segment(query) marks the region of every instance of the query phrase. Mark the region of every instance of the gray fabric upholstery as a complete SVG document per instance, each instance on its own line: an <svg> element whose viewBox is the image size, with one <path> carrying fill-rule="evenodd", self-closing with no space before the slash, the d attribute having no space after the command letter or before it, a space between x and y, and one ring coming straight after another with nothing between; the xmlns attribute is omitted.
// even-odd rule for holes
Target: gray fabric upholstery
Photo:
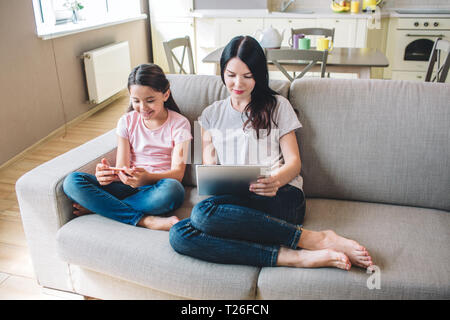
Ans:
<svg viewBox="0 0 450 320"><path fill-rule="evenodd" d="M229 94L222 81L221 76L201 75L186 75L168 74L167 77L170 83L173 96L183 115L189 119L191 126L192 134L194 138L191 148L191 158L186 168L186 172L183 180L183 184L189 186L196 186L196 180L195 165L191 164L201 164L201 129L197 122L198 118L206 107L216 101L225 99ZM283 80L271 80L268 85L281 95L287 98L290 86L290 82Z"/></svg>
<svg viewBox="0 0 450 320"><path fill-rule="evenodd" d="M111 159L116 156L112 151L116 149L117 141L114 132L111 131L82 145L39 166L20 177L16 183L16 191L26 238L38 282L44 286L63 290L72 291L67 264L58 257L56 251L55 235L59 228L73 218L71 202L64 193L62 189L62 183L65 177L73 171L82 170L90 171L103 156Z"/></svg>
<svg viewBox="0 0 450 320"><path fill-rule="evenodd" d="M445 211L350 201L319 199L308 199L304 228L311 230L322 230L331 229L348 238L355 239L370 251L374 264L380 268L380 289L368 289L367 282L372 275L359 268L353 267L349 272L332 268L310 269L282 268L263 268L258 279L258 288L257 297L261 299L450 299L450 252L447 247L450 242L450 215Z"/></svg>
<svg viewBox="0 0 450 320"><path fill-rule="evenodd" d="M59 255L63 260L92 270L140 284L162 292L181 297L200 299L250 299L254 297L259 268L246 266L232 265L221 265L202 261L178 254L172 249L169 243L169 233L164 231L157 231L123 224L95 214L79 217L64 225L57 233L57 247Z"/></svg>
<svg viewBox="0 0 450 320"><path fill-rule="evenodd" d="M301 150L304 190L307 196L389 203L450 210L450 92L448 84L419 83L404 81L362 80L305 79L292 83L290 94L290 101L299 111L303 128L297 132Z"/></svg>

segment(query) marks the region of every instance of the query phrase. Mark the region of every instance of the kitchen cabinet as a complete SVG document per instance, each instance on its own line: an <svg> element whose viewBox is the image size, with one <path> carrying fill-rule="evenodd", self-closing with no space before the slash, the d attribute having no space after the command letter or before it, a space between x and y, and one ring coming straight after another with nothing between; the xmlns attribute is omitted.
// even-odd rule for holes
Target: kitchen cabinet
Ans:
<svg viewBox="0 0 450 320"><path fill-rule="evenodd" d="M194 58L194 65L196 56L195 47L195 37L194 18L188 16L193 12L193 0L173 0L169 1L153 0L149 0L149 8L151 27L152 48L153 62L161 67L166 72L169 70L167 60L163 46L163 42L176 38L188 36L190 37ZM182 49L180 48L175 50L175 54L181 57ZM186 70L188 70L188 60L186 56L185 61Z"/></svg>
<svg viewBox="0 0 450 320"><path fill-rule="evenodd" d="M389 18L382 18L380 28L374 28L372 29L366 28L366 39L363 43L362 47L372 48L373 49L377 49L386 54L386 47L389 25ZM371 73L371 78L378 79L384 79L384 74L387 68L372 68ZM391 62L388 57L389 62ZM357 28L360 30L360 27ZM356 46L359 47L359 45Z"/></svg>
<svg viewBox="0 0 450 320"><path fill-rule="evenodd" d="M318 19L317 22L316 27L321 28L326 28L328 29L335 28L334 45L336 47L355 47L356 42L357 26L357 19Z"/></svg>
<svg viewBox="0 0 450 320"><path fill-rule="evenodd" d="M190 37L192 49L193 49L194 63L195 65L195 58L196 54L195 49L195 43L194 18L187 18L169 19L152 21L151 35L152 39L153 62L161 67L166 72L169 70L167 60L162 42L177 38L188 36ZM183 49L181 47L174 50L175 55L181 59ZM184 60L185 70L189 70L187 55Z"/></svg>
<svg viewBox="0 0 450 320"><path fill-rule="evenodd" d="M216 18L216 24L217 46L224 46L234 37L240 35L247 35L254 36L257 30L263 28L263 18Z"/></svg>
<svg viewBox="0 0 450 320"><path fill-rule="evenodd" d="M176 38L181 38L187 36L191 39L191 43L194 57L194 65L195 63L195 37L194 18L188 17L194 9L194 4L193 0L173 0L169 1L153 0L148 0L149 8L151 27L153 62L161 67L166 73L169 69L166 56L163 45L163 42ZM175 55L182 57L181 56L183 50L181 48L175 50ZM185 61L186 70L188 70L188 60L186 56Z"/></svg>
<svg viewBox="0 0 450 320"><path fill-rule="evenodd" d="M313 18L309 19L294 19L272 18L264 18L264 29L271 27L271 26L276 29L280 32L280 34L284 31L283 37L282 46L289 46L289 40L291 36L291 29L306 28L311 28L316 27L316 19Z"/></svg>
<svg viewBox="0 0 450 320"><path fill-rule="evenodd" d="M392 80L402 80L417 81L422 82L425 80L426 72L417 72L399 71L392 71Z"/></svg>
<svg viewBox="0 0 450 320"><path fill-rule="evenodd" d="M196 35L197 69L199 74L215 74L214 65L202 63L202 59L216 48L224 46L235 36L246 35L254 36L257 30L263 28L263 18L195 18Z"/></svg>
<svg viewBox="0 0 450 320"><path fill-rule="evenodd" d="M171 0L167 1L155 0L149 0L149 12L152 20L157 20L159 19L166 20L169 18L185 18L189 16L193 11L193 0Z"/></svg>

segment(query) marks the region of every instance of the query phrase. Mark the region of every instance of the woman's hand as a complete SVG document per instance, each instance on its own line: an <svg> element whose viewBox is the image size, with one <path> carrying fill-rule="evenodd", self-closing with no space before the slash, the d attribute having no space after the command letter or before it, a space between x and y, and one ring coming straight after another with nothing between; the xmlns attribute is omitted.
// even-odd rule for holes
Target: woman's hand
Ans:
<svg viewBox="0 0 450 320"><path fill-rule="evenodd" d="M130 186L134 188L136 188L147 184L148 178L148 173L145 169L141 168L131 167L133 168L124 168L124 171L119 171L118 175L120 180L125 184Z"/></svg>
<svg viewBox="0 0 450 320"><path fill-rule="evenodd" d="M276 176L269 176L271 177L259 178L256 183L251 184L249 190L259 195L271 197L275 196L281 184L279 180L278 180Z"/></svg>
<svg viewBox="0 0 450 320"><path fill-rule="evenodd" d="M114 171L114 170L109 169L110 165L107 159L103 158L100 163L97 164L96 169L95 175L100 185L107 185L115 181L117 181L117 176Z"/></svg>

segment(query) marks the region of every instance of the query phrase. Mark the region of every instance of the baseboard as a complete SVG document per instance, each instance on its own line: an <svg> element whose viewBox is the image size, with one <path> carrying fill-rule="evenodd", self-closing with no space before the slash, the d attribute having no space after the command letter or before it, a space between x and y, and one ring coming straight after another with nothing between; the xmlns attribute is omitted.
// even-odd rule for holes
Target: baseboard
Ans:
<svg viewBox="0 0 450 320"><path fill-rule="evenodd" d="M40 288L44 294L59 298L59 299L64 300L86 300L84 296L75 293L58 290L45 287Z"/></svg>
<svg viewBox="0 0 450 320"><path fill-rule="evenodd" d="M45 137L41 139L15 156L4 163L0 165L0 170L1 170L24 158L30 152L51 139L62 136L65 134L67 128L71 127L86 119L97 112L106 107L116 100L126 95L128 91L124 89L101 103L97 105L93 108L77 117L64 125L55 130Z"/></svg>

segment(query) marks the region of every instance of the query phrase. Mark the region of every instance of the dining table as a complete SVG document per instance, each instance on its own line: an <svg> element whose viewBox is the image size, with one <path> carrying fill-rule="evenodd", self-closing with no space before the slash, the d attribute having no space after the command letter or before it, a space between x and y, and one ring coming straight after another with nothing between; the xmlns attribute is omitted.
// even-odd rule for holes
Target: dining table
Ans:
<svg viewBox="0 0 450 320"><path fill-rule="evenodd" d="M328 58L326 64L326 73L346 73L357 74L358 78L363 79L370 79L371 69L375 67L380 68L389 67L389 62L385 54L378 49L366 48L334 47L328 54ZM216 63L215 73L219 75L220 73L220 58L224 47L220 47L211 52L201 60L204 63ZM290 61L278 61L287 71L294 71L292 72L302 71L309 61ZM269 71L274 71L279 70L273 63L268 62L268 67ZM314 72L320 72L320 64L317 64L309 71ZM281 47L280 49L287 50L299 50L289 47ZM279 50L277 49L264 49L267 50ZM315 48L311 48L313 51Z"/></svg>

